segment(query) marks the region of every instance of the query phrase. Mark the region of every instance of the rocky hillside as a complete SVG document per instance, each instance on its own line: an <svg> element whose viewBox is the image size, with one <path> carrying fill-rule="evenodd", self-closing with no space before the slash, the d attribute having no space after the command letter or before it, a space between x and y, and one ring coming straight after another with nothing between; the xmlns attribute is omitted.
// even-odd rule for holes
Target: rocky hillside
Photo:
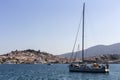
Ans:
<svg viewBox="0 0 120 80"><path fill-rule="evenodd" d="M63 58L56 56L53 55L46 52L41 52L40 50L36 51L31 49L26 49L28 50L17 51L19 50L14 51L10 51L12 52L6 54L0 55L0 63L3 64L31 64L46 63L67 63L69 60L67 58Z"/></svg>

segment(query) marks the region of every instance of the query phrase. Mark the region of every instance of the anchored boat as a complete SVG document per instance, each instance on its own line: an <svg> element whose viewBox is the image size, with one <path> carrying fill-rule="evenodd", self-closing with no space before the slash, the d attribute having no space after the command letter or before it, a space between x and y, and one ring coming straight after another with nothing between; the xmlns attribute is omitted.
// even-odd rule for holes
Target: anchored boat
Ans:
<svg viewBox="0 0 120 80"><path fill-rule="evenodd" d="M71 62L69 65L69 71L72 72L82 72L95 73L108 73L109 71L109 64L107 63L103 64L95 63L91 64L87 64L84 60L84 23L85 9L85 3L83 3L83 10L82 15L83 13L82 22L82 62ZM76 37L75 43L73 49L74 49L76 42L79 30L78 31ZM73 56L73 52L72 50L72 54Z"/></svg>

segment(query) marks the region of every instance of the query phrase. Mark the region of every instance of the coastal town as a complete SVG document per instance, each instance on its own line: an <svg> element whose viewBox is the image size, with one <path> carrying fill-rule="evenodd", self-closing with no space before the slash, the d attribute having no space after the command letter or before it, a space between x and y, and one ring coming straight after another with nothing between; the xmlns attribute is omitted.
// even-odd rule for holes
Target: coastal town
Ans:
<svg viewBox="0 0 120 80"><path fill-rule="evenodd" d="M0 64L38 64L53 63L67 63L68 61L68 59L67 58L63 58L61 57L55 56L46 52L41 52L40 50L36 51L31 49L26 49L28 50L23 50L17 51L19 50L11 51L11 52L6 54L0 55Z"/></svg>
<svg viewBox="0 0 120 80"><path fill-rule="evenodd" d="M32 49L28 49L26 50L18 50L12 51L6 54L0 55L0 64L45 64L49 63L58 64L56 63L63 64L70 63L70 61L74 61L73 60L77 62L81 60L81 58L73 59L75 58L71 59L68 57L63 57L54 55L46 52L42 52L39 50L37 51ZM84 60L88 63L95 63L93 62L105 63L106 61L110 63L120 63L120 55L114 54L112 55L108 54L110 55L100 55L98 56L84 58L86 59Z"/></svg>

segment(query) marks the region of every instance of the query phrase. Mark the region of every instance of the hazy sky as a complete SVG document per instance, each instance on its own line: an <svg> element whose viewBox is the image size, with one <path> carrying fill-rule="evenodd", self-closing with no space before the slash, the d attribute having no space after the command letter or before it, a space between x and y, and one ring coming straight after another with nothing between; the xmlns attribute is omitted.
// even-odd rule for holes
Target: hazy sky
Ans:
<svg viewBox="0 0 120 80"><path fill-rule="evenodd" d="M16 49L21 50L28 49L32 49L44 51L54 54L60 54L72 51L72 49L75 37L79 22L82 10L82 3L85 1L86 5L85 20L85 47L87 48L99 44L108 45L120 42L120 0L69 0L0 0L0 54L6 53ZM80 39L81 35L79 35L79 38L78 43L82 42L81 41Z"/></svg>

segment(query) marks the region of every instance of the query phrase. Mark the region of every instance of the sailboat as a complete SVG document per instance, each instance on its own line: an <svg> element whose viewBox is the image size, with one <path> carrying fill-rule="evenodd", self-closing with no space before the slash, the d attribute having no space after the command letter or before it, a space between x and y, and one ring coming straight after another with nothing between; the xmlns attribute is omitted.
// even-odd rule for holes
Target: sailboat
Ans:
<svg viewBox="0 0 120 80"><path fill-rule="evenodd" d="M109 71L109 64L107 63L103 64L95 63L91 64L87 64L84 59L84 23L85 9L85 3L83 3L83 10L82 15L83 13L82 22L82 62L71 62L69 65L69 71L72 72L81 72L94 73L108 73Z"/></svg>

